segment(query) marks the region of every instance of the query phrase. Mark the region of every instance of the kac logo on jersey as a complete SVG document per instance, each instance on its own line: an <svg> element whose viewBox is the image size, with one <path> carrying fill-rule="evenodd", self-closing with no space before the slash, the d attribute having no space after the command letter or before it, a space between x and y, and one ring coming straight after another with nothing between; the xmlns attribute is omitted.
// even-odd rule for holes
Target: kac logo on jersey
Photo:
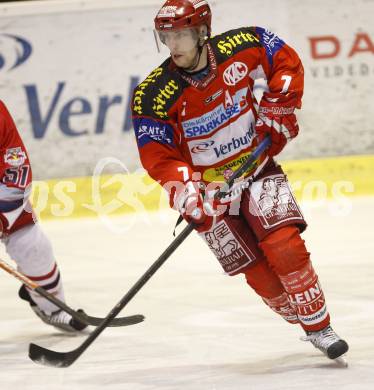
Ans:
<svg viewBox="0 0 374 390"><path fill-rule="evenodd" d="M11 148L6 150L6 152L4 156L4 162L8 164L13 167L19 167L23 165L27 157L26 158L26 154L24 151L23 152L21 147L17 147L15 148Z"/></svg>
<svg viewBox="0 0 374 390"><path fill-rule="evenodd" d="M14 69L25 63L31 55L32 51L32 46L30 42L23 38L19 36L4 33L0 35L0 46L1 50L0 55L0 70L5 69L9 71Z"/></svg>
<svg viewBox="0 0 374 390"><path fill-rule="evenodd" d="M226 69L223 74L223 79L226 85L233 86L234 86L240 81L244 79L248 73L248 69L247 65L241 62L235 62L232 64L227 68Z"/></svg>

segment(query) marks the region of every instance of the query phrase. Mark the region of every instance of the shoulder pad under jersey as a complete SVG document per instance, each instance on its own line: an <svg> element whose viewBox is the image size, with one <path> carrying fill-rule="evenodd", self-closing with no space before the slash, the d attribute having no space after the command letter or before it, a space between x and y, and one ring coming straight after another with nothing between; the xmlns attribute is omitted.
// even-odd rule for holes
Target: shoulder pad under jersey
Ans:
<svg viewBox="0 0 374 390"><path fill-rule="evenodd" d="M177 73L169 69L170 59L169 57L164 63L150 73L147 78L134 89L132 105L133 116L139 116L144 115L163 120L168 119L168 112L173 105L181 95L185 86L185 83Z"/></svg>
<svg viewBox="0 0 374 390"><path fill-rule="evenodd" d="M223 61L235 54L243 50L254 47L259 47L263 46L257 33L254 27L243 27L236 29L227 31L221 34L215 36L210 39L209 42L214 49L218 56L219 60Z"/></svg>

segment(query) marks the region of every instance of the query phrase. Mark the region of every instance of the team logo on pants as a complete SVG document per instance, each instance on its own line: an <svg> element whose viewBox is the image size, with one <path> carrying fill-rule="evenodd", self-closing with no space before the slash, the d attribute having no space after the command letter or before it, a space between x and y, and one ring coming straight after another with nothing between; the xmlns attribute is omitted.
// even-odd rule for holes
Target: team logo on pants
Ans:
<svg viewBox="0 0 374 390"><path fill-rule="evenodd" d="M297 220L303 220L303 217L294 197L287 182L285 175L277 175L267 177L252 184L251 192L250 212L260 218L264 227L268 229L286 221Z"/></svg>
<svg viewBox="0 0 374 390"><path fill-rule="evenodd" d="M238 272L239 269L243 268L255 260L255 256L246 247L246 252L236 238L224 220L214 227L214 229L208 232L202 234L206 241L209 247L215 255L226 273L231 274Z"/></svg>

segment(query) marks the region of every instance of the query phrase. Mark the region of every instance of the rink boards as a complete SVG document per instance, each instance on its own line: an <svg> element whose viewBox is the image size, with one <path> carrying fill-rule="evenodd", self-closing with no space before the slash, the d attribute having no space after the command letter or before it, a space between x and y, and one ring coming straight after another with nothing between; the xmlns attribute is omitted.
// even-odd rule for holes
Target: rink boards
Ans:
<svg viewBox="0 0 374 390"><path fill-rule="evenodd" d="M123 173L113 174L104 174L99 170L93 176L43 181L34 181L33 204L36 212L42 219L96 216L105 217L116 214L137 212L142 213L168 208L168 201L162 188L155 182L142 170L132 174L122 165ZM374 156L352 156L335 158L286 161L281 165L286 173L296 196L299 201L322 204L330 199L341 205L343 213L346 201L350 196L374 195Z"/></svg>

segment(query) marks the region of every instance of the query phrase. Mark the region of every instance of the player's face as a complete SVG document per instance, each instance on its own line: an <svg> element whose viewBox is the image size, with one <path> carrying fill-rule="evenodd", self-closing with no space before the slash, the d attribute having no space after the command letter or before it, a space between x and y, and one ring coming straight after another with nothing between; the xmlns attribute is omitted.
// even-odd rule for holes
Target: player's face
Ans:
<svg viewBox="0 0 374 390"><path fill-rule="evenodd" d="M190 28L185 28L180 30L164 32L166 31L159 32L159 37L162 43L167 46L170 52L172 58L175 64L179 67L184 68L188 68L192 65L195 60L197 52L198 34L196 29Z"/></svg>

